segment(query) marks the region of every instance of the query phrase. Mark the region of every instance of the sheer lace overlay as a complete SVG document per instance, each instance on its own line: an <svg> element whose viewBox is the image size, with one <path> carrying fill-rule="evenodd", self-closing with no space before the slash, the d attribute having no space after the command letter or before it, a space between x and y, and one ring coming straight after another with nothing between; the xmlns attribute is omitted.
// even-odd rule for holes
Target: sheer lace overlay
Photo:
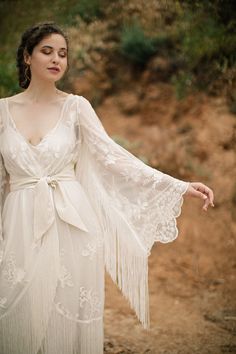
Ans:
<svg viewBox="0 0 236 354"><path fill-rule="evenodd" d="M148 274L148 257L154 241L167 242L173 241L179 233L176 224L176 219L180 214L183 201L183 195L190 184L172 177L148 166L115 142L109 137L92 106L86 98L80 96L78 102L78 123L81 133L81 145L79 149L77 168L77 175L87 193L103 227L106 269L124 294L129 300L132 307L145 328L149 328Z"/></svg>
<svg viewBox="0 0 236 354"><path fill-rule="evenodd" d="M149 327L148 270L148 258L154 241L171 242L179 235L175 219L180 215L183 198L189 183L174 178L148 166L112 140L105 131L91 104L85 97L71 94L64 100L63 113L56 127L36 146L30 145L17 129L9 115L8 99L0 99L0 281L0 354L103 354L104 272L105 268L128 300L145 329Z"/></svg>

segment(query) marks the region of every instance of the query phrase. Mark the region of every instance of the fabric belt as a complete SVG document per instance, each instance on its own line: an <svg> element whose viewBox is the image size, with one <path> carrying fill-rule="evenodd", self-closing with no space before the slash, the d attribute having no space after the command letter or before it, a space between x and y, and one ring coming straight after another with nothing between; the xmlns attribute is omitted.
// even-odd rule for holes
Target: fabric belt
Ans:
<svg viewBox="0 0 236 354"><path fill-rule="evenodd" d="M35 193L34 204L34 240L36 244L40 240L42 241L43 236L48 230L55 220L55 208L59 216L62 220L86 232L89 232L77 211L77 208L68 197L61 181L76 181L74 165L70 165L57 174L38 177L36 176L27 176L22 177L18 176L11 176L9 181L10 185L10 191L15 191L27 188L34 188ZM52 189L55 193L51 193Z"/></svg>

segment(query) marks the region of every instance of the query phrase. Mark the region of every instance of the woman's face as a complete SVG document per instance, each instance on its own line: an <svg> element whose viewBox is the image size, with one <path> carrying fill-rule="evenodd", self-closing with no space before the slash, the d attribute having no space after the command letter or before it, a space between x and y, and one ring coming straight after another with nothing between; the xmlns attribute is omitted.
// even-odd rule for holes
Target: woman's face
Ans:
<svg viewBox="0 0 236 354"><path fill-rule="evenodd" d="M67 46L65 38L59 34L50 34L39 42L33 49L32 55L25 56L25 62L30 65L31 75L32 79L37 79L56 82L62 78L67 68L68 63L67 54ZM49 70L54 67L59 70Z"/></svg>

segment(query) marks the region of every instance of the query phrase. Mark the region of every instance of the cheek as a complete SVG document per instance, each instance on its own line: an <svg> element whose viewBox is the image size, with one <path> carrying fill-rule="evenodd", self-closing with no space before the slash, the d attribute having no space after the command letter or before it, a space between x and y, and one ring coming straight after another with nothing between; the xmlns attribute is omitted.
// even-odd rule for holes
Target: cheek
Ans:
<svg viewBox="0 0 236 354"><path fill-rule="evenodd" d="M63 60L63 62L61 64L61 68L63 72L63 74L66 72L67 68L68 65L67 60Z"/></svg>
<svg viewBox="0 0 236 354"><path fill-rule="evenodd" d="M34 64L34 68L37 72L38 71L43 67L48 64L49 58L46 56L41 55L39 56L36 58L35 57Z"/></svg>
<svg viewBox="0 0 236 354"><path fill-rule="evenodd" d="M66 69L68 65L68 59L63 59L62 64L64 69L65 68Z"/></svg>
<svg viewBox="0 0 236 354"><path fill-rule="evenodd" d="M39 66L41 62L42 65L47 65L50 60L51 60L50 55L46 56L48 55L42 55L39 59Z"/></svg>

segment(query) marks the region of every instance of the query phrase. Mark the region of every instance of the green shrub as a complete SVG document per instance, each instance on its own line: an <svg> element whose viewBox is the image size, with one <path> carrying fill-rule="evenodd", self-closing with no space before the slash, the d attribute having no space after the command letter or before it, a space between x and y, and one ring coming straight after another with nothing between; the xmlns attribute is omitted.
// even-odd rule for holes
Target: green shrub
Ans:
<svg viewBox="0 0 236 354"><path fill-rule="evenodd" d="M171 77L171 81L175 89L175 94L177 99L181 100L181 99L185 98L189 91L192 85L193 81L193 76L191 73L183 71L176 74Z"/></svg>
<svg viewBox="0 0 236 354"><path fill-rule="evenodd" d="M188 89L187 83L189 74L193 79L191 84L193 89L202 90L206 91L209 88L214 95L214 86L211 85L214 81L227 76L227 71L234 67L236 63L236 32L232 30L235 28L236 21L233 12L230 16L230 1L226 1L227 5L227 10L221 0L214 0L210 3L208 2L184 0L181 5L181 9L176 15L176 20L172 32L175 43L176 57L181 61L181 72L177 72L172 79L176 89L177 97L184 97Z"/></svg>
<svg viewBox="0 0 236 354"><path fill-rule="evenodd" d="M216 58L220 59L224 56L227 56L236 51L236 34L228 34L224 25L217 23L216 18L211 18L204 16L200 13L188 13L186 17L185 22L186 28L184 32L181 32L181 44L182 52L190 68L194 68L202 61L209 61Z"/></svg>
<svg viewBox="0 0 236 354"><path fill-rule="evenodd" d="M104 13L103 9L104 9L105 4L103 0L79 0L76 5L73 6L71 10L71 15L72 13L74 18L78 14L84 21L88 23L91 22L97 18L103 17Z"/></svg>
<svg viewBox="0 0 236 354"><path fill-rule="evenodd" d="M203 62L211 62L212 60L216 60L220 62L225 62L226 59L229 66L234 65L236 60L236 33L234 30L236 23L236 8L233 1L228 0L224 1L220 0L214 0L210 2L206 1L206 2L196 0L192 1L188 0L184 0L185 6L182 3L182 10L177 17L179 35L180 50L186 61L189 67L193 69Z"/></svg>
<svg viewBox="0 0 236 354"><path fill-rule="evenodd" d="M15 63L4 56L3 55L0 59L0 97L4 97L12 95L20 91L20 88L18 84L18 80L16 72Z"/></svg>
<svg viewBox="0 0 236 354"><path fill-rule="evenodd" d="M119 49L121 54L126 58L132 62L140 64L145 64L152 55L156 53L156 40L153 38L148 37L150 36L145 35L144 31L137 21L132 22L134 23L124 25L121 32L120 45Z"/></svg>

